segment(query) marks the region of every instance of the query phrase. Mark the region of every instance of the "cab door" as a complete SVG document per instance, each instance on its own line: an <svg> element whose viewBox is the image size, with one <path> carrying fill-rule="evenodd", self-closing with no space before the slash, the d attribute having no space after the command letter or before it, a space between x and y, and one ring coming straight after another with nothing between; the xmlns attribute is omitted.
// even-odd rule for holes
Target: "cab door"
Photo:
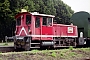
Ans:
<svg viewBox="0 0 90 60"><path fill-rule="evenodd" d="M39 16L35 16L35 39L40 40L41 31L40 30L40 17Z"/></svg>
<svg viewBox="0 0 90 60"><path fill-rule="evenodd" d="M42 21L41 34L41 39L44 40L52 40L52 35L53 37L52 33L53 35L52 23L52 18L48 17L44 17L43 16Z"/></svg>

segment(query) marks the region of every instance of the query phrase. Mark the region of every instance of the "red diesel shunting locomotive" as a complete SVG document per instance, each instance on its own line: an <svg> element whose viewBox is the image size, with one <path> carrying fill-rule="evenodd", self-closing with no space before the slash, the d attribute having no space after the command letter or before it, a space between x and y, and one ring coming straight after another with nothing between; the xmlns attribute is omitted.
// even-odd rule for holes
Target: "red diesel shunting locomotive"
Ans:
<svg viewBox="0 0 90 60"><path fill-rule="evenodd" d="M20 48L22 48L26 50L30 50L32 48L41 48L45 46L48 47L55 47L53 48L58 47L63 47L76 46L76 39L78 36L77 30L77 26L72 25L56 24L53 23L53 18L56 17L52 15L40 14L36 12L32 13L28 12L22 12L20 13L15 16L16 20L16 29L15 34L14 45L15 49Z"/></svg>

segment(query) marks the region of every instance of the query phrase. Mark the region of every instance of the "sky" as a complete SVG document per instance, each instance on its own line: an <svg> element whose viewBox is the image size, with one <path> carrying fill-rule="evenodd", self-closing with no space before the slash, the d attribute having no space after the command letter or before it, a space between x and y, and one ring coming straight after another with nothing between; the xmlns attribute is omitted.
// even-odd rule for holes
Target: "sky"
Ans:
<svg viewBox="0 0 90 60"><path fill-rule="evenodd" d="M71 9L75 11L75 12L84 11L89 12L90 14L90 0L61 0L72 8Z"/></svg>

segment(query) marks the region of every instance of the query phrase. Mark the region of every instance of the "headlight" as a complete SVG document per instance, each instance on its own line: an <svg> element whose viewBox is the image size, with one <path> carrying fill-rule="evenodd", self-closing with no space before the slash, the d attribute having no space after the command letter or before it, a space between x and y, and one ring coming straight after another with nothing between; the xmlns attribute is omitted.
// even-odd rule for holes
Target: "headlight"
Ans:
<svg viewBox="0 0 90 60"><path fill-rule="evenodd" d="M21 45L25 45L25 42L21 42Z"/></svg>

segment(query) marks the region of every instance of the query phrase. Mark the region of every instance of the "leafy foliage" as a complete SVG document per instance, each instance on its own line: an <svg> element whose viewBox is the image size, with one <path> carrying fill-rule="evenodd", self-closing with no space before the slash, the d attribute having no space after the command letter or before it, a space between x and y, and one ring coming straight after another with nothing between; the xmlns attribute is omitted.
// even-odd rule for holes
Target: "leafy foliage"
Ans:
<svg viewBox="0 0 90 60"><path fill-rule="evenodd" d="M57 23L70 24L70 20L69 20L71 16L74 12L75 11L71 10L71 7L70 7L63 2L64 1L58 0L55 1L53 0L54 2L55 7L54 5L55 9L56 7L56 13L55 17L56 15L55 21L56 19Z"/></svg>
<svg viewBox="0 0 90 60"><path fill-rule="evenodd" d="M2 38L6 36L4 35L10 35L8 36L12 35L10 33L12 30L13 29L9 27L12 27L12 18L13 20L12 16L13 18L11 10L8 8L10 8L10 4L8 0L2 0L4 1L0 1L0 37Z"/></svg>

